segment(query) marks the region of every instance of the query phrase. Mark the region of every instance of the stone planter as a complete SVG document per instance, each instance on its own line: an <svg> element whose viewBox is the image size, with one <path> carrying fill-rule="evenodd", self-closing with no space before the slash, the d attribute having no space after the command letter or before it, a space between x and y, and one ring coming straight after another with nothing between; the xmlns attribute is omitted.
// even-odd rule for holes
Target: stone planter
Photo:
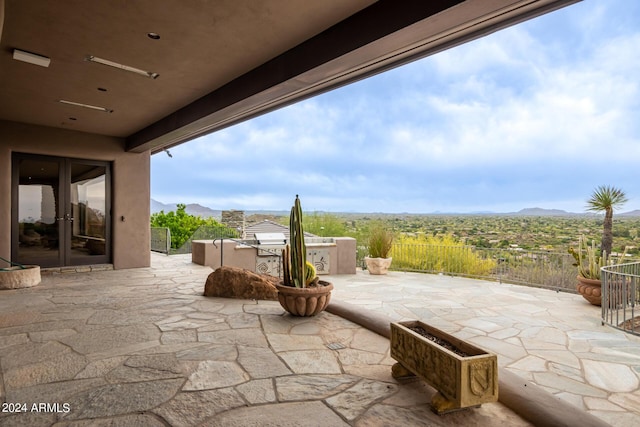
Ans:
<svg viewBox="0 0 640 427"><path fill-rule="evenodd" d="M386 258L376 258L364 257L365 263L370 274L375 275L382 275L387 274L388 270L390 267L392 261L392 257Z"/></svg>
<svg viewBox="0 0 640 427"><path fill-rule="evenodd" d="M391 357L397 361L392 368L392 376L396 379L417 376L439 391L431 399L432 409L439 414L496 401L498 400L498 372L497 355L483 350L431 326L418 321L391 323ZM446 341L465 355L460 355L442 346L441 341ZM433 337L434 341L411 329L417 327Z"/></svg>
<svg viewBox="0 0 640 427"><path fill-rule="evenodd" d="M578 282L576 286L577 291L589 302L594 305L601 306L601 295L602 297L601 281L597 279L589 279L578 275L576 278Z"/></svg>
<svg viewBox="0 0 640 427"><path fill-rule="evenodd" d="M281 285L276 285L278 292L278 300L283 308L292 315L297 316L313 316L325 310L330 301L331 293L333 289L333 284L325 281L320 281L318 286L303 288L299 288Z"/></svg>
<svg viewBox="0 0 640 427"><path fill-rule="evenodd" d="M7 289L15 289L31 287L38 285L41 281L40 267L37 265L24 265L25 268L17 267L13 267L2 269L0 271L0 290Z"/></svg>

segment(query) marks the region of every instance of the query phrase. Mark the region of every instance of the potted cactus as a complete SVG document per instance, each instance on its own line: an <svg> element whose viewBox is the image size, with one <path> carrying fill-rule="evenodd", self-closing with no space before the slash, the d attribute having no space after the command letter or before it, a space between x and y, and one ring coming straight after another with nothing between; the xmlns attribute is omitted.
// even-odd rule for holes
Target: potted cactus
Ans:
<svg viewBox="0 0 640 427"><path fill-rule="evenodd" d="M278 298L281 305L286 311L295 316L313 316L324 310L329 303L333 284L319 280L313 265L305 259L307 254L302 223L302 210L299 198L297 194L294 204L291 209L290 222L290 241L282 251L283 271L283 277L282 284L276 285L278 292Z"/></svg>
<svg viewBox="0 0 640 427"><path fill-rule="evenodd" d="M574 264L578 269L578 274L576 278L578 282L576 286L577 291L588 301L594 305L601 306L601 289L600 270L605 264L606 254L598 255L594 240L589 246L584 236L580 235L578 242L578 249L569 248L569 252L574 258L576 262Z"/></svg>
<svg viewBox="0 0 640 427"><path fill-rule="evenodd" d="M601 306L602 302L601 275L601 268L607 265L611 265L625 259L628 247L625 247L622 254L618 254L615 258L609 257L608 253L604 251L599 255L594 241L589 245L584 236L580 235L578 243L578 249L569 248L569 252L574 258L576 262L572 264L578 268L577 283L576 287L578 292L588 301L594 305Z"/></svg>

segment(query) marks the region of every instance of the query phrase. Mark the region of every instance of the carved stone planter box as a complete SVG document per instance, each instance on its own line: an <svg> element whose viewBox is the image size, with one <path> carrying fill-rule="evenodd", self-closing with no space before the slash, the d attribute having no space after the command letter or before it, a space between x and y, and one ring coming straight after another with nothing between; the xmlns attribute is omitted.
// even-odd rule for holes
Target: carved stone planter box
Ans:
<svg viewBox="0 0 640 427"><path fill-rule="evenodd" d="M393 378L404 378L416 375L439 391L432 397L431 406L436 413L440 414L459 409L481 405L483 403L498 401L498 373L497 356L483 350L431 326L418 321L405 322L391 323L391 357L397 361L392 368ZM442 341L446 341L464 355L460 355L442 346ZM430 335L432 339L426 337L411 328L421 328L424 333Z"/></svg>

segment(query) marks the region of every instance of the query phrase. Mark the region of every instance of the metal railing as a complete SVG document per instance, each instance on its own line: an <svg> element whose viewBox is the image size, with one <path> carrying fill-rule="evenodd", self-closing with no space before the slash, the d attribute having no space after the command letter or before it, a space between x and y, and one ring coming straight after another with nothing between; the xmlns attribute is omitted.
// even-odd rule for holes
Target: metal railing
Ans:
<svg viewBox="0 0 640 427"><path fill-rule="evenodd" d="M574 264L574 258L568 253L562 253L546 251L514 250L504 250L487 248L475 249L483 257L497 261L488 277L504 282L571 292L576 292L576 282L577 268Z"/></svg>
<svg viewBox="0 0 640 427"><path fill-rule="evenodd" d="M235 238L239 237L239 232L235 229L226 227L206 226L200 226L184 244L179 249L171 249L170 254L186 254L192 252L192 240L213 240L223 238Z"/></svg>
<svg viewBox="0 0 640 427"><path fill-rule="evenodd" d="M472 246L456 246L417 244L396 244L392 248L391 256L393 257L391 270L448 274L518 284L571 292L576 292L575 288L577 271L572 256L568 253L523 250L519 248L498 249L494 248L479 248ZM364 266L364 257L367 249L359 245L357 265Z"/></svg>
<svg viewBox="0 0 640 427"><path fill-rule="evenodd" d="M169 228L163 227L151 227L151 251L160 252L173 255L178 254L183 254L192 253L192 240L213 240L223 238L235 238L239 237L239 232L233 228L210 226L200 226L192 235L181 247L176 249L171 247L171 234Z"/></svg>
<svg viewBox="0 0 640 427"><path fill-rule="evenodd" d="M165 227L151 227L151 251L164 253L169 255L171 247L171 238L170 229Z"/></svg>
<svg viewBox="0 0 640 427"><path fill-rule="evenodd" d="M603 267L601 270L602 301L601 305L602 311L602 323L636 335L640 335L640 311L638 308L640 304L640 262L621 264Z"/></svg>

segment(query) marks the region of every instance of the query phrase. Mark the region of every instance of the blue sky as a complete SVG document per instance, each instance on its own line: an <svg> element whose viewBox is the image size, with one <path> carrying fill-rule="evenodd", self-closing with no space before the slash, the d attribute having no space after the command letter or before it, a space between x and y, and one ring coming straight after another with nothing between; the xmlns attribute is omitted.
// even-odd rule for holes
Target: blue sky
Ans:
<svg viewBox="0 0 640 427"><path fill-rule="evenodd" d="M413 213L494 211L512 212L531 207L585 212L585 202L597 185L612 185L624 189L630 201L620 211L640 210L640 50L640 2L628 0L587 0L472 42L170 149L173 159L162 153L152 156L151 196L162 203L196 203L216 209L289 210L296 194L300 194L304 211Z"/></svg>

